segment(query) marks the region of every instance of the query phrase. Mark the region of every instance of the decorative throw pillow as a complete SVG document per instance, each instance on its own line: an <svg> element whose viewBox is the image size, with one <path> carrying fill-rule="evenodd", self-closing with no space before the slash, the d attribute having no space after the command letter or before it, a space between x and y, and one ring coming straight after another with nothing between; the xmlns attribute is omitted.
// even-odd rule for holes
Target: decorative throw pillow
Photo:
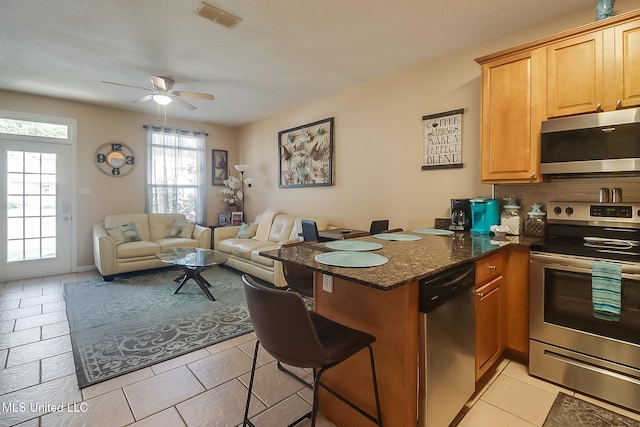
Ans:
<svg viewBox="0 0 640 427"><path fill-rule="evenodd" d="M244 239L249 239L253 238L256 234L257 229L258 225L257 223L247 224L248 223L243 223L240 227L237 234L237 238Z"/></svg>
<svg viewBox="0 0 640 427"><path fill-rule="evenodd" d="M185 222L183 221L177 220L173 220L169 228L165 237L171 238L180 237L183 232L183 230L185 226Z"/></svg>
<svg viewBox="0 0 640 427"><path fill-rule="evenodd" d="M105 230L109 236L113 239L116 245L120 245L120 244L124 243L124 239L122 235L121 226L117 227L109 228L105 228Z"/></svg>
<svg viewBox="0 0 640 427"><path fill-rule="evenodd" d="M195 223L186 222L184 226L180 237L185 238L192 238L193 233L195 228Z"/></svg>
<svg viewBox="0 0 640 427"><path fill-rule="evenodd" d="M138 233L136 226L134 222L129 222L118 227L110 228L105 229L111 238L115 241L116 245L128 242L140 241L142 240Z"/></svg>

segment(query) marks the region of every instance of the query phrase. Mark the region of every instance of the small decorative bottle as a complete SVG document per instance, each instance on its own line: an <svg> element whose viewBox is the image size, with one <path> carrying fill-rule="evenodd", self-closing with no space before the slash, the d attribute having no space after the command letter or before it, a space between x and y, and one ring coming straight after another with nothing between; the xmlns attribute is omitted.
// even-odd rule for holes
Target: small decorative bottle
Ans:
<svg viewBox="0 0 640 427"><path fill-rule="evenodd" d="M503 210L501 216L501 226L505 226L507 234L515 235L519 235L521 232L522 223L520 213L520 206L517 205L515 199L511 197L505 199L507 203L503 206Z"/></svg>
<svg viewBox="0 0 640 427"><path fill-rule="evenodd" d="M543 237L545 234L545 221L546 213L541 211L541 205L536 203L532 204L532 210L527 214L528 216L525 222L525 230L524 228L525 235L535 237Z"/></svg>

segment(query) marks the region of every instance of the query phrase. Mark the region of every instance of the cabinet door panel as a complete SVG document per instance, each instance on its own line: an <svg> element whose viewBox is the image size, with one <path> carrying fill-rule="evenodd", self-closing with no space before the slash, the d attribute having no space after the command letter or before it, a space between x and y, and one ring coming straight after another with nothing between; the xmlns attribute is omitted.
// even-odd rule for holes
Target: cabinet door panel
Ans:
<svg viewBox="0 0 640 427"><path fill-rule="evenodd" d="M483 65L482 124L482 180L486 182L535 182L538 176L539 150L539 119L538 108L531 108L539 102L537 90L538 84L533 82L538 74L539 65L536 60L539 57L535 51L517 55Z"/></svg>
<svg viewBox="0 0 640 427"><path fill-rule="evenodd" d="M548 117L556 117L584 113L595 112L604 105L603 32L595 32L549 45L547 49L547 68L548 72L547 103L547 109Z"/></svg>
<svg viewBox="0 0 640 427"><path fill-rule="evenodd" d="M620 108L640 106L640 21L633 21L616 27L615 44L616 42L616 69L617 71L616 86L618 90L617 97L620 102Z"/></svg>
<svg viewBox="0 0 640 427"><path fill-rule="evenodd" d="M506 333L505 326L504 310L505 300L505 291L502 277L498 277L492 281L476 290L476 380L478 380L501 355L505 347L505 337Z"/></svg>

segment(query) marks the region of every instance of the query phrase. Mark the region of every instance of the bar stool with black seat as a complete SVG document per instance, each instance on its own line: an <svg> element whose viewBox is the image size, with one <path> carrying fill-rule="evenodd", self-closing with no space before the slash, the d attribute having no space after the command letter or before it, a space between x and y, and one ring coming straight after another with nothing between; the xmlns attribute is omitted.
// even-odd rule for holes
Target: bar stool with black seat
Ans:
<svg viewBox="0 0 640 427"><path fill-rule="evenodd" d="M242 276L249 312L257 339L255 348L244 417L243 426L255 427L249 419L249 410L258 352L260 345L277 360L288 365L301 368L314 368L314 385L312 410L289 425L293 426L306 418L311 418L311 426L315 427L318 408L318 389L322 387L368 419L377 425L382 426L381 414L372 344L377 340L373 335L342 325L316 313L308 311L301 296L294 292L285 292L260 285L250 276L246 274ZM321 381L323 374L329 369L341 363L365 348L369 351L377 415L377 419L342 396Z"/></svg>
<svg viewBox="0 0 640 427"><path fill-rule="evenodd" d="M304 298L313 298L313 270L307 267L289 262L282 262L284 279L287 283L287 291L295 292L299 294ZM281 362L277 360L277 368L291 376L303 384L308 387L312 387L313 385L290 370L283 366Z"/></svg>
<svg viewBox="0 0 640 427"><path fill-rule="evenodd" d="M313 298L313 270L307 267L289 262L282 262L284 280L287 282L287 289L298 293L304 297Z"/></svg>

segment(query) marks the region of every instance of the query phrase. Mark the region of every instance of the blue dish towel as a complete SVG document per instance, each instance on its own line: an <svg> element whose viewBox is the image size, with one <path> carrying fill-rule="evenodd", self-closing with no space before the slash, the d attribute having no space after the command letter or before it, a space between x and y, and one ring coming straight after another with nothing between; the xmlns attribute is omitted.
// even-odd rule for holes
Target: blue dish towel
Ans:
<svg viewBox="0 0 640 427"><path fill-rule="evenodd" d="M595 261L592 264L592 300L594 316L600 319L612 321L617 321L620 319L621 305L621 283L622 265L618 264Z"/></svg>

